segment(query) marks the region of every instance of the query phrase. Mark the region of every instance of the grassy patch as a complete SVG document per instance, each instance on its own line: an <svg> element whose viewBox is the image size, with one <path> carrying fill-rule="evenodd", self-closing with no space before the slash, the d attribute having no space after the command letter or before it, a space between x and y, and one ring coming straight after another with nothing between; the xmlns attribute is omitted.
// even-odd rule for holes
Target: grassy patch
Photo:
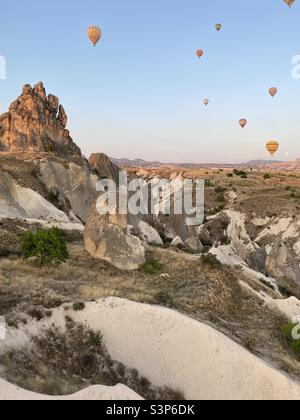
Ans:
<svg viewBox="0 0 300 420"><path fill-rule="evenodd" d="M162 269L162 265L158 261L154 259L150 259L140 266L140 271L147 275L154 275L159 273Z"/></svg>
<svg viewBox="0 0 300 420"><path fill-rule="evenodd" d="M300 338L296 339L293 336L294 333L300 335L300 328L298 324L292 322L287 324L282 327L282 332L283 334L287 339L290 345L295 352L299 355L300 355Z"/></svg>
<svg viewBox="0 0 300 420"><path fill-rule="evenodd" d="M174 302L173 299L167 292L161 291L161 292L156 293L154 297L156 302L161 305L169 307L173 307L174 306Z"/></svg>
<svg viewBox="0 0 300 420"><path fill-rule="evenodd" d="M207 254L203 254L201 257L201 261L203 264L208 266L214 269L218 269L221 268L222 265L215 255L208 253Z"/></svg>

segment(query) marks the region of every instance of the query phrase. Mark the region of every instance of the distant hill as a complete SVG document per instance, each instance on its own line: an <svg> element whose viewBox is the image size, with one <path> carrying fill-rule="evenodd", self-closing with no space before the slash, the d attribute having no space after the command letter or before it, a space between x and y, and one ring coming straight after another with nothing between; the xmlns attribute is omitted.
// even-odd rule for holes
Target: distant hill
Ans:
<svg viewBox="0 0 300 420"><path fill-rule="evenodd" d="M235 168L248 169L253 168L251 169L280 170L300 171L300 159L292 162L288 162L265 160L254 160L239 164L215 163L164 163L156 161L146 161L142 159L135 159L131 160L126 158L120 159L110 158L114 163L121 167L151 168L160 167L189 168L187 169L200 168L226 168L230 169Z"/></svg>
<svg viewBox="0 0 300 420"><path fill-rule="evenodd" d="M120 159L110 158L111 161L115 164L122 167L128 166L126 167L137 167L141 168L146 167L144 168L151 167L159 167L167 165L159 162L152 162L146 161L142 159L137 159L131 160L126 158Z"/></svg>

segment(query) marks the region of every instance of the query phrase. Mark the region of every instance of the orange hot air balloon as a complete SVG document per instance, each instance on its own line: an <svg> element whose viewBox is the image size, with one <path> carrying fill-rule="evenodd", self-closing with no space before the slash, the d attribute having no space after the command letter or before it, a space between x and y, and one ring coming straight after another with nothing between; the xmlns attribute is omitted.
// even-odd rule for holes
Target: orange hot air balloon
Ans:
<svg viewBox="0 0 300 420"><path fill-rule="evenodd" d="M275 97L278 92L278 89L275 87L271 87L269 90L269 94L273 97Z"/></svg>
<svg viewBox="0 0 300 420"><path fill-rule="evenodd" d="M100 40L102 35L102 32L100 28L96 26L90 26L88 29L88 37L93 44L95 48L96 46Z"/></svg>
<svg viewBox="0 0 300 420"><path fill-rule="evenodd" d="M239 122L241 127L244 128L245 128L248 122L246 119L241 119Z"/></svg>
<svg viewBox="0 0 300 420"><path fill-rule="evenodd" d="M273 157L278 150L279 150L280 144L276 141L269 141L266 146L267 150L271 155Z"/></svg>
<svg viewBox="0 0 300 420"><path fill-rule="evenodd" d="M295 0L284 0L286 4L290 7L295 3Z"/></svg>
<svg viewBox="0 0 300 420"><path fill-rule="evenodd" d="M216 24L215 27L217 31L220 31L222 28L222 24Z"/></svg>
<svg viewBox="0 0 300 420"><path fill-rule="evenodd" d="M200 49L196 51L196 53L199 59L202 58L202 57L204 54L203 50Z"/></svg>
<svg viewBox="0 0 300 420"><path fill-rule="evenodd" d="M204 99L203 103L204 103L205 106L208 106L210 101L208 100L210 99Z"/></svg>

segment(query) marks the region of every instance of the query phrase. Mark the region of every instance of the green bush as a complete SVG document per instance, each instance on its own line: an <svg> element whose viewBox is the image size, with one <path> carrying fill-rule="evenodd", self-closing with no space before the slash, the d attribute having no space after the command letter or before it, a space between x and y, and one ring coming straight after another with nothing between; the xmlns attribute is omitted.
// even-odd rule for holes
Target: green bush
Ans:
<svg viewBox="0 0 300 420"><path fill-rule="evenodd" d="M157 293L156 293L154 297L156 302L160 304L161 305L169 307L173 307L174 305L173 299L167 292L161 291Z"/></svg>
<svg viewBox="0 0 300 420"><path fill-rule="evenodd" d="M141 270L144 274L153 275L154 275L160 272L162 268L161 264L157 261L154 259L150 259L140 266L140 272Z"/></svg>
<svg viewBox="0 0 300 420"><path fill-rule="evenodd" d="M298 324L294 323L290 322L292 323L286 324L286 325L282 327L282 331L283 335L287 338L293 350L297 352L300 356L300 339L295 340L293 337L293 331L295 328L299 330L297 331L300 332L300 329L298 328Z"/></svg>
<svg viewBox="0 0 300 420"><path fill-rule="evenodd" d="M201 262L204 264L209 266L214 269L218 269L221 268L222 265L215 255L208 253L207 254L203 254L201 257Z"/></svg>
<svg viewBox="0 0 300 420"><path fill-rule="evenodd" d="M220 203L225 203L225 197L222 195L221 195L217 197L217 202Z"/></svg>
<svg viewBox="0 0 300 420"><path fill-rule="evenodd" d="M76 312L83 311L85 308L85 304L82 302L77 302L73 304L73 310Z"/></svg>
<svg viewBox="0 0 300 420"><path fill-rule="evenodd" d="M270 179L271 179L271 175L269 174L264 174L264 178L265 180Z"/></svg>
<svg viewBox="0 0 300 420"><path fill-rule="evenodd" d="M89 336L90 345L98 348L102 346L103 336L100 332L94 333L95 332L90 332L90 338Z"/></svg>
<svg viewBox="0 0 300 420"><path fill-rule="evenodd" d="M53 228L48 230L28 231L22 235L20 239L21 245L21 252L24 259L36 258L42 266L51 263L60 264L68 259L69 255L67 249L65 240L63 235L63 231L57 228Z"/></svg>
<svg viewBox="0 0 300 420"><path fill-rule="evenodd" d="M242 178L243 179L247 179L248 177L247 173L244 171L239 170L235 169L233 170L233 174Z"/></svg>

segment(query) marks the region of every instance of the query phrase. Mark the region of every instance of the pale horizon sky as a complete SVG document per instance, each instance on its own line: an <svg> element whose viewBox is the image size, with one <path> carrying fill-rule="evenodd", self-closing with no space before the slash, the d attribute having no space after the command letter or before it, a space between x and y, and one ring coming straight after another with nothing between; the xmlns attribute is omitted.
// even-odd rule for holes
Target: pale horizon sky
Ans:
<svg viewBox="0 0 300 420"><path fill-rule="evenodd" d="M69 117L68 127L74 140L86 156L93 152L102 152L117 158L139 158L164 162L216 162L236 163L257 159L270 159L265 147L267 140L278 140L281 145L280 152L275 156L275 160L291 160L300 157L300 120L299 115L300 81L292 78L292 58L300 53L300 1L290 9L280 0L216 0L209 2L202 0L153 0L149 2L138 0L70 0L46 2L16 0L2 5L0 19L0 55L5 57L7 64L7 80L0 80L0 112L6 112L10 103L19 95L23 84L43 81L48 93L53 93L59 97ZM99 25L104 33L97 49L91 46L85 33L90 24ZM278 96L273 99L266 93L271 86L278 86ZM195 53L198 48L205 50L204 58L199 62ZM240 118L248 118L248 125L243 131L239 126ZM223 23L222 32L215 31L215 23ZM202 102L205 97L211 100L209 107L205 108Z"/></svg>

